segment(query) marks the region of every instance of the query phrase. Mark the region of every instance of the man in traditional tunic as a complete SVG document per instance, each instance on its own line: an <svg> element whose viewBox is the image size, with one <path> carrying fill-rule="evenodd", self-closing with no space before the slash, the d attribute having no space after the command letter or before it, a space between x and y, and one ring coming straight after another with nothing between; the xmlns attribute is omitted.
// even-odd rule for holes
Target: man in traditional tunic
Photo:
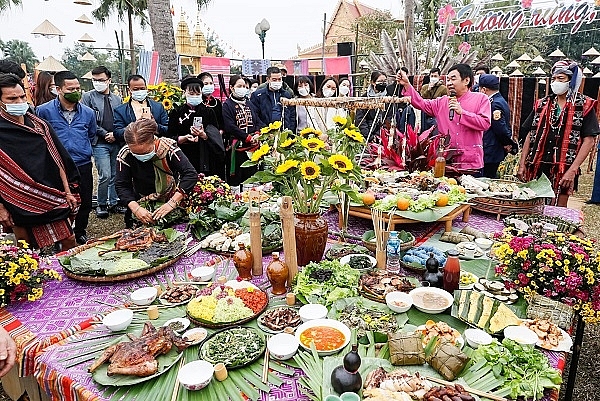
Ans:
<svg viewBox="0 0 600 401"><path fill-rule="evenodd" d="M43 120L30 112L25 92L20 79L15 74L0 74L0 225L11 227L17 239L25 240L34 246L42 248L60 241L64 250L74 247L76 243L69 219L74 216L79 206L79 174L74 162L60 142L51 127Z"/></svg>
<svg viewBox="0 0 600 401"><path fill-rule="evenodd" d="M525 140L519 166L518 177L526 181L534 180L544 174L550 179L556 196L552 204L566 208L569 196L576 190L581 165L593 147L596 135L600 133L596 112L597 101L578 92L583 75L578 65L570 60L563 60L554 64L552 71L551 95L537 101L534 109L525 122L522 127L529 132Z"/></svg>

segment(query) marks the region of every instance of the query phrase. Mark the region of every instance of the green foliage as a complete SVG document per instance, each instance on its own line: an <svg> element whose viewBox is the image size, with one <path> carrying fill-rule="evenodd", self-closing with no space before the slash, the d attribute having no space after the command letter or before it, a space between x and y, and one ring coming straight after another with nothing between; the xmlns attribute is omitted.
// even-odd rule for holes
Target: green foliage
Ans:
<svg viewBox="0 0 600 401"><path fill-rule="evenodd" d="M213 53L218 57L222 57L225 55L225 51L220 45L215 36L214 32L212 32L208 35L207 40L207 47L206 49L208 53Z"/></svg>
<svg viewBox="0 0 600 401"><path fill-rule="evenodd" d="M402 28L403 26L402 22L394 20L390 12L388 11L377 11L361 17L357 19L358 27L358 33L357 54L365 55L372 51L376 53L381 53L381 43L380 39L381 31L386 30L394 38L396 30ZM354 33L356 34L356 24L353 28Z"/></svg>
<svg viewBox="0 0 600 401"><path fill-rule="evenodd" d="M16 39L14 40L10 40L6 42L0 42L0 47L6 59L13 61L20 65L23 63L27 65L27 71L33 71L34 65L39 61L29 43L21 40ZM0 5L0 11L1 9L1 3Z"/></svg>
<svg viewBox="0 0 600 401"><path fill-rule="evenodd" d="M148 24L148 20L145 14L147 7L147 0L102 0L97 8L92 11L92 16L103 24L104 24L112 14L116 14L119 20L124 22L126 17L129 13L139 21L142 27Z"/></svg>
<svg viewBox="0 0 600 401"><path fill-rule="evenodd" d="M13 5L21 5L23 1L19 0L0 0L0 12L4 11L8 9Z"/></svg>

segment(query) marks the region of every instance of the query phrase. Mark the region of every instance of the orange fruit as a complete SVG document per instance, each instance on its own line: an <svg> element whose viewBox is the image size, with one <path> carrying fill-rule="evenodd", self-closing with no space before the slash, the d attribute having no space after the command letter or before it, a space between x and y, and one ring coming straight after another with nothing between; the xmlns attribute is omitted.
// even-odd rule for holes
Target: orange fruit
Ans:
<svg viewBox="0 0 600 401"><path fill-rule="evenodd" d="M410 199L403 198L399 198L397 201L397 209L403 211L404 211L408 210L410 201L408 200Z"/></svg>
<svg viewBox="0 0 600 401"><path fill-rule="evenodd" d="M362 194L362 201L364 205L369 206L374 204L376 199L375 196L376 195L372 192L369 191Z"/></svg>
<svg viewBox="0 0 600 401"><path fill-rule="evenodd" d="M441 207L447 206L449 201L449 198L447 194L441 194L438 197L437 201L436 199L436 206Z"/></svg>
<svg viewBox="0 0 600 401"><path fill-rule="evenodd" d="M448 178L447 181L448 184L453 185L457 185L457 182L455 178Z"/></svg>
<svg viewBox="0 0 600 401"><path fill-rule="evenodd" d="M466 191L464 187L460 186L458 186L458 190L462 193L466 193Z"/></svg>

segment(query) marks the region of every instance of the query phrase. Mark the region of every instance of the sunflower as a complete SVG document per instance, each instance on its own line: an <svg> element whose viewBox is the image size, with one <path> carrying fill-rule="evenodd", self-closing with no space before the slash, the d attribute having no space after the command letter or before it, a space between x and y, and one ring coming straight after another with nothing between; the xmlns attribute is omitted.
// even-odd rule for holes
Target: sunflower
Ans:
<svg viewBox="0 0 600 401"><path fill-rule="evenodd" d="M320 167L315 163L311 161L305 161L300 164L300 168L302 176L307 180L312 180L317 178L320 174Z"/></svg>
<svg viewBox="0 0 600 401"><path fill-rule="evenodd" d="M307 136L311 134L315 134L316 136L316 132L314 128L310 127L306 127L300 131L300 135L303 136Z"/></svg>
<svg viewBox="0 0 600 401"><path fill-rule="evenodd" d="M251 159L251 160L255 162L259 160L264 156L270 151L270 146L267 144L263 144L260 148L253 152Z"/></svg>
<svg viewBox="0 0 600 401"><path fill-rule="evenodd" d="M329 164L335 169L343 173L347 172L353 168L353 165L349 158L344 155L336 154L329 157L328 160Z"/></svg>
<svg viewBox="0 0 600 401"><path fill-rule="evenodd" d="M356 129L352 129L346 128L345 130L344 128L344 133L349 137L354 140L361 143L364 142L364 138L361 133L357 130Z"/></svg>
<svg viewBox="0 0 600 401"><path fill-rule="evenodd" d="M341 126L343 126L347 123L347 119L346 118L339 115L335 115L333 118L333 121L337 124Z"/></svg>
<svg viewBox="0 0 600 401"><path fill-rule="evenodd" d="M165 97L170 97L176 94L175 93L174 91L169 90L165 93Z"/></svg>
<svg viewBox="0 0 600 401"><path fill-rule="evenodd" d="M260 129L261 134L266 134L270 132L270 128L271 127L267 126Z"/></svg>
<svg viewBox="0 0 600 401"><path fill-rule="evenodd" d="M269 124L269 128L272 130L277 130L281 128L282 124L282 122L280 121L275 121Z"/></svg>
<svg viewBox="0 0 600 401"><path fill-rule="evenodd" d="M287 148L289 147L296 142L297 142L297 139L295 138L288 138L280 144L280 147L283 148Z"/></svg>
<svg viewBox="0 0 600 401"><path fill-rule="evenodd" d="M164 107L167 111L172 109L173 107L173 102L169 99L164 99L162 102L162 103Z"/></svg>
<svg viewBox="0 0 600 401"><path fill-rule="evenodd" d="M310 138L308 139L302 139L301 142L302 146L309 150L310 151L318 151L324 147L325 143L321 140L317 138Z"/></svg>
<svg viewBox="0 0 600 401"><path fill-rule="evenodd" d="M289 170L298 166L299 162L295 160L286 160L285 162L277 167L275 171L276 174L281 174L285 173Z"/></svg>

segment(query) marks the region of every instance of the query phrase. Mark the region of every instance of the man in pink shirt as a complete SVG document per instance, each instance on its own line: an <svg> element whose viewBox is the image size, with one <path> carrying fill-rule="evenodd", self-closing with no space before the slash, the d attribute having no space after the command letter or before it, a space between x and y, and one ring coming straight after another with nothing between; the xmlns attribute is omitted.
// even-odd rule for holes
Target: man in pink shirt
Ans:
<svg viewBox="0 0 600 401"><path fill-rule="evenodd" d="M481 93L469 91L474 81L472 69L466 64L456 64L450 68L447 77L447 87L450 95L428 100L423 99L417 91L411 85L405 72L400 71L396 77L397 82L404 87L404 95L411 98L411 105L436 118L439 132L450 136L450 144L448 149L453 156L447 162L461 172L480 176L484 165L483 134L491 126L491 106L488 97Z"/></svg>

